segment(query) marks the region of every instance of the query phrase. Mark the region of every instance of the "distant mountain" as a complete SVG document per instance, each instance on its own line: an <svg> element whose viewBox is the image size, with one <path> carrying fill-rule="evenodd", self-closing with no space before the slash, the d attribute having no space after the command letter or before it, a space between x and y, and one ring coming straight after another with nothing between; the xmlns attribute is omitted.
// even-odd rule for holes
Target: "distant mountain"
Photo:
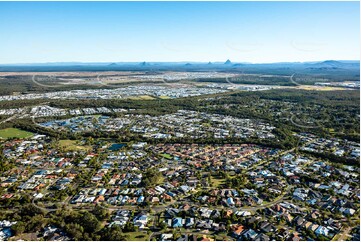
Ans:
<svg viewBox="0 0 361 242"><path fill-rule="evenodd" d="M320 63L322 64L335 65L339 65L343 63L338 61L332 60L327 60Z"/></svg>
<svg viewBox="0 0 361 242"><path fill-rule="evenodd" d="M223 64L228 65L232 64L232 63L228 58L227 61Z"/></svg>
<svg viewBox="0 0 361 242"><path fill-rule="evenodd" d="M192 62L188 61L172 62L110 62L64 62L21 64L0 64L0 72L38 72L46 71L50 72L71 71L143 71L157 72L168 71L221 71L244 72L252 74L288 75L296 74L312 75L316 75L328 78L340 80L360 80L360 60L334 60L302 62L289 62L267 63L250 63L242 62L232 63L229 59L225 62Z"/></svg>
<svg viewBox="0 0 361 242"><path fill-rule="evenodd" d="M310 64L308 64L308 68L313 69L342 69L355 68L359 68L360 63L356 61L354 62L345 62L333 60L326 60L326 61Z"/></svg>

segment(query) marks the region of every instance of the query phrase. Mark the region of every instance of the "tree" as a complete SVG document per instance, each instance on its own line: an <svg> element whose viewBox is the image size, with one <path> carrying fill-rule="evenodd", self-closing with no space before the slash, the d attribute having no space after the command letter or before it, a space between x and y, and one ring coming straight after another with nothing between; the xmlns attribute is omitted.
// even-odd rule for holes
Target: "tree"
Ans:
<svg viewBox="0 0 361 242"><path fill-rule="evenodd" d="M162 174L155 168L149 168L151 169L147 169L143 175L144 175L142 180L145 187L153 186L154 185L159 181L162 176Z"/></svg>
<svg viewBox="0 0 361 242"><path fill-rule="evenodd" d="M125 241L127 240L127 236L123 234L119 226L114 226L110 227L106 227L104 228L100 231L101 239L101 240L108 241Z"/></svg>
<svg viewBox="0 0 361 242"><path fill-rule="evenodd" d="M20 215L23 216L28 216L32 217L38 214L40 214L44 215L45 213L42 209L37 207L32 204L26 204L28 205L24 205L20 210Z"/></svg>
<svg viewBox="0 0 361 242"><path fill-rule="evenodd" d="M81 240L83 239L83 235L84 229L81 225L74 223L70 223L65 226L65 230L67 234L68 234L76 240Z"/></svg>
<svg viewBox="0 0 361 242"><path fill-rule="evenodd" d="M161 222L159 225L161 229L161 230L165 230L167 228L167 224L165 222Z"/></svg>
<svg viewBox="0 0 361 242"><path fill-rule="evenodd" d="M46 221L46 220L43 215L39 214L32 217L31 218L26 225L26 231L31 232L35 232L41 229L45 223Z"/></svg>
<svg viewBox="0 0 361 242"><path fill-rule="evenodd" d="M11 229L14 233L16 236L22 234L25 230L25 223L20 221L18 222L11 227Z"/></svg>
<svg viewBox="0 0 361 242"><path fill-rule="evenodd" d="M87 211L84 211L79 218L78 222L84 227L84 231L91 233L98 230L100 226L100 223L98 219L92 214Z"/></svg>
<svg viewBox="0 0 361 242"><path fill-rule="evenodd" d="M92 212L92 214L93 214L98 218L96 219L103 220L108 219L109 217L109 211L106 209L98 205L96 205Z"/></svg>
<svg viewBox="0 0 361 242"><path fill-rule="evenodd" d="M133 223L129 222L127 222L124 227L123 230L125 232L135 232L137 229L136 225L135 227Z"/></svg>

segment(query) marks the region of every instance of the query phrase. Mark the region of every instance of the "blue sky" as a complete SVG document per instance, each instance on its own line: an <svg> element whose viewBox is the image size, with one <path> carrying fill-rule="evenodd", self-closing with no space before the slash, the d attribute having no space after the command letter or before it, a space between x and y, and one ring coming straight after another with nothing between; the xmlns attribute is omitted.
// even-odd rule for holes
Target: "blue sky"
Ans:
<svg viewBox="0 0 361 242"><path fill-rule="evenodd" d="M290 61L341 60L360 60L360 9L359 2L0 2L0 63L28 63L77 61L88 62L155 61L223 61L229 59L235 62L252 62L257 63Z"/></svg>

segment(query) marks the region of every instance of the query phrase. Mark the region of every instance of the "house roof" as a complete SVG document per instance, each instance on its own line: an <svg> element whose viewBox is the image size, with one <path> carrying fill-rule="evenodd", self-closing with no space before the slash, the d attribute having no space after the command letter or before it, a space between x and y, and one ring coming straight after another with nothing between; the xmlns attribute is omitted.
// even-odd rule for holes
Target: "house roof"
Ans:
<svg viewBox="0 0 361 242"><path fill-rule="evenodd" d="M244 231L245 227L242 225L236 225L234 228L233 232L238 235L239 235Z"/></svg>

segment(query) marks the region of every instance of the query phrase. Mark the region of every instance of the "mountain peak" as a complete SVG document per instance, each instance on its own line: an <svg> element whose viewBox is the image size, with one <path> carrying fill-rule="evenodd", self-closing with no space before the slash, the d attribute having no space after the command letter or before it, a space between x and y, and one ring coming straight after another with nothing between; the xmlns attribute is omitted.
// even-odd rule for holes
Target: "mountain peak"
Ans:
<svg viewBox="0 0 361 242"><path fill-rule="evenodd" d="M223 64L227 64L227 65L232 63L228 58L227 61Z"/></svg>

